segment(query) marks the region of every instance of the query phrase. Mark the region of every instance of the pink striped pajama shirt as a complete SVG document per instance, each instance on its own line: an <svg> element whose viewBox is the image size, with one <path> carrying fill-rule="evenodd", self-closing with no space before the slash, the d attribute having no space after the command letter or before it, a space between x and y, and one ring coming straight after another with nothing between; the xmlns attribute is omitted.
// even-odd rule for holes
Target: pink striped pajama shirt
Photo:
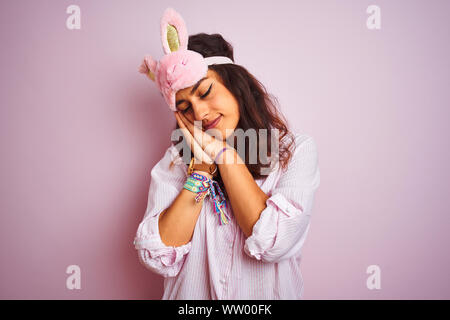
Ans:
<svg viewBox="0 0 450 320"><path fill-rule="evenodd" d="M266 207L255 224L251 235L247 239L235 220L229 200L227 203L227 213L230 218L228 225L220 225L218 216L214 212L214 204L209 196L205 199L190 243L176 247L167 246L162 242L159 234L158 223L159 214L170 205L182 189L186 179L186 167L173 144L168 148L163 157L152 169L147 208L143 219L139 225L134 242L140 262L147 268L165 278L163 299L191 299L198 300L221 299L303 299L303 280L300 268L302 246L309 230L314 194L320 183L317 148L313 138L305 134L294 134L296 147L286 172L278 166L268 175L255 180L258 185L269 197L266 202ZM175 160L175 165L169 170L171 160Z"/></svg>

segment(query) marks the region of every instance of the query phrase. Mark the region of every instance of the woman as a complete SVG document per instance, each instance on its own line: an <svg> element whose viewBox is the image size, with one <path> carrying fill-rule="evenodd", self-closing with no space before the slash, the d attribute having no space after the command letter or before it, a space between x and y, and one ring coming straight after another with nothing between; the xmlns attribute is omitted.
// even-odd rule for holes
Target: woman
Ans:
<svg viewBox="0 0 450 320"><path fill-rule="evenodd" d="M195 175L215 186L219 194L194 192L188 184L188 164L183 158L183 150L172 144L152 170L147 210L136 234L135 244L141 262L150 270L165 277L163 299L303 299L303 280L300 270L301 250L309 229L314 194L320 182L317 152L314 140L308 135L290 133L274 102L261 84L242 66L231 63L209 65L206 77L192 86L177 91L175 116L178 128L183 132L182 142L189 146L190 156L208 165L197 167L190 176ZM203 57L224 56L234 61L232 46L218 34L208 35L203 33L189 37L188 49L200 53ZM244 154L235 149L238 129L244 131L267 129L267 137L257 135L256 147L249 139L245 141ZM257 151L257 163L249 162L252 147L258 151L264 143L268 146L270 156L276 156L268 171L262 170L266 159ZM273 129L278 132L279 154L274 155ZM209 164L216 164L216 173L208 170ZM217 136L208 135L212 123ZM196 120L202 123L202 128L194 126ZM200 201L195 201L199 194L204 195Z"/></svg>

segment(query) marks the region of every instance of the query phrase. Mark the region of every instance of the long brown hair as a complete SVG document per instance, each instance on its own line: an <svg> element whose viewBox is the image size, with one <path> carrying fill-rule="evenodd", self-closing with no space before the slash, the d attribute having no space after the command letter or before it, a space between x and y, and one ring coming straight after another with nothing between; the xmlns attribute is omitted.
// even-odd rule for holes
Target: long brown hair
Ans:
<svg viewBox="0 0 450 320"><path fill-rule="evenodd" d="M242 66L235 64L222 64L218 65L210 65L209 68L216 72L222 81L223 85L232 93L237 100L239 105L240 118L236 129L241 129L245 132L249 129L267 129L267 154L271 155L271 129L278 129L279 135L279 156L278 160L281 168L286 169L293 152L292 147L295 147L293 134L288 129L286 120L277 107L278 101L275 96L269 94L263 84L259 81ZM228 42L219 34L212 34L200 33L198 34L189 36L188 45L188 49L200 53L203 57L218 56L225 56L234 61L232 45ZM257 134L257 164L250 164L248 160L249 150L249 146L248 139L245 139L245 163L249 171L255 179L264 177L261 173L261 169L267 166L261 161L259 153L260 139ZM215 179L219 184L227 197L225 189L219 171L219 175ZM181 136L177 143L183 142L184 140ZM182 157L182 148L178 153ZM189 160L193 157L192 150ZM180 127L176 123L176 129ZM289 143L281 143L283 140ZM290 139L285 140L289 135Z"/></svg>

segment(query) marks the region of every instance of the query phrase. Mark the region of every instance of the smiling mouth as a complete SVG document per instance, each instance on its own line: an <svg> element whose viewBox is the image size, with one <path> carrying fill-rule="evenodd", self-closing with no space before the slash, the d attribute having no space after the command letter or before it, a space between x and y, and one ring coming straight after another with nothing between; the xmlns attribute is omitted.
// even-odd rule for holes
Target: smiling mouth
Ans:
<svg viewBox="0 0 450 320"><path fill-rule="evenodd" d="M222 115L221 115L212 122L204 127L205 130L215 127L222 117Z"/></svg>

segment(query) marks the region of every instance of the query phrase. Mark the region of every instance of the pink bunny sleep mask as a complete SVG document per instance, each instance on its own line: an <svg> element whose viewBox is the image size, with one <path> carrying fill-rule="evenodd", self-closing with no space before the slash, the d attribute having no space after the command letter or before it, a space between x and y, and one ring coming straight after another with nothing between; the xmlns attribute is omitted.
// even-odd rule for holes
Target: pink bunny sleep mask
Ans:
<svg viewBox="0 0 450 320"><path fill-rule="evenodd" d="M171 8L167 8L164 13L161 19L160 28L162 44L165 55L158 61L154 60L150 55L146 55L142 63L139 68L139 72L147 75L150 79L154 81L172 111L176 111L175 96L177 91L194 85L201 79L207 75L208 65L234 63L230 58L223 56L217 56L205 58L197 52L187 49L188 45L188 35L185 23L181 15Z"/></svg>

